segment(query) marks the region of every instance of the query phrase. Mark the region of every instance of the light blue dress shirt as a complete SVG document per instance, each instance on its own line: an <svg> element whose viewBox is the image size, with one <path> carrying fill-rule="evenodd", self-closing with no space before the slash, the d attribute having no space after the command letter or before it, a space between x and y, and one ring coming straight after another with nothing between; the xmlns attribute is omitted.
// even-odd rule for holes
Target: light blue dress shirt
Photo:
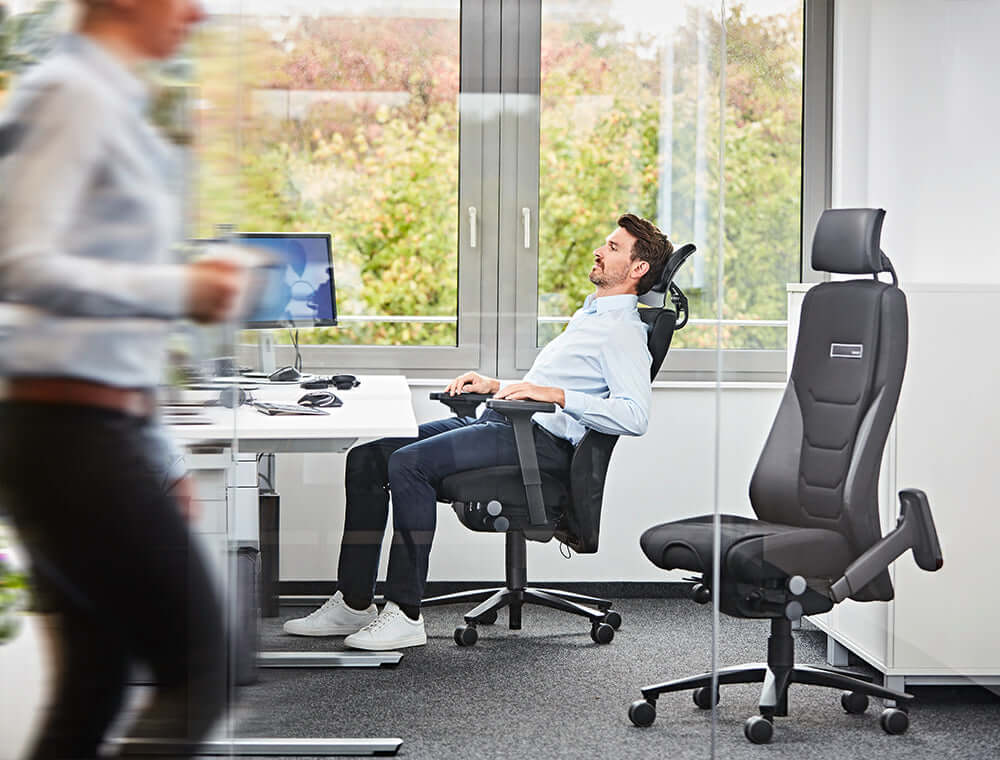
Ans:
<svg viewBox="0 0 1000 760"><path fill-rule="evenodd" d="M523 381L539 385L563 388L565 395L565 407L553 413L537 413L532 420L555 435L578 444L588 428L610 434L641 435L646 432L652 395L650 380L651 356L647 346L647 327L638 316L636 295L596 296L592 293L572 318L564 332L544 346Z"/></svg>
<svg viewBox="0 0 1000 760"><path fill-rule="evenodd" d="M172 320L185 312L186 273L174 260L172 246L182 237L183 221L179 199L181 165L172 149L146 120L147 88L132 72L92 39L69 34L48 58L27 72L10 95L0 118L0 301L15 315L0 330L0 377L37 376L82 379L124 388L155 388L162 380L166 341ZM151 428L173 465L173 474L182 473L161 429Z"/></svg>

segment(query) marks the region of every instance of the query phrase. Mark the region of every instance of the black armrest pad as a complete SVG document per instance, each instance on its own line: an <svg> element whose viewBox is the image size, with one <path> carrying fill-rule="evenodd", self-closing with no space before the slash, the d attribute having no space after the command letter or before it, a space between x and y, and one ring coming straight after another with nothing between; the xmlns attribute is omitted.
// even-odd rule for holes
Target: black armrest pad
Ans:
<svg viewBox="0 0 1000 760"><path fill-rule="evenodd" d="M467 393L457 394L453 396L445 392L434 392L430 393L430 400L438 400L444 402L448 400L457 400L469 402L481 403L493 398L492 394Z"/></svg>
<svg viewBox="0 0 1000 760"><path fill-rule="evenodd" d="M452 396L446 392L433 392L429 394L431 400L437 400L446 405L459 417L475 417L478 406L483 402L492 398L492 394L464 393Z"/></svg>
<svg viewBox="0 0 1000 760"><path fill-rule="evenodd" d="M550 413L556 411L556 404L552 402L542 402L527 400L492 399L487 402L487 407L495 410L505 415L516 414L533 414L537 412Z"/></svg>

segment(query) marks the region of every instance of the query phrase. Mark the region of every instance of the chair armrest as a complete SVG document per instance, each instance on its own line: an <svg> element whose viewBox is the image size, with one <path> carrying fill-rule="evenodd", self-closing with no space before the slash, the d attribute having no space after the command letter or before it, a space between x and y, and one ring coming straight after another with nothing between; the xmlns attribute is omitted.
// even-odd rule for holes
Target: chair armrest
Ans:
<svg viewBox="0 0 1000 760"><path fill-rule="evenodd" d="M543 402L528 400L493 399L486 401L487 407L495 410L510 418L514 415L525 415L529 417L537 412L550 413L556 411L556 405L552 402Z"/></svg>
<svg viewBox="0 0 1000 760"><path fill-rule="evenodd" d="M548 522L542 493L540 470L533 435L531 417L535 412L554 412L556 407L555 403L524 400L491 399L487 402L487 407L507 416L513 427L517 451L528 504L531 525L544 525Z"/></svg>
<svg viewBox="0 0 1000 760"><path fill-rule="evenodd" d="M478 406L485 401L492 399L492 394L465 393L452 396L445 392L434 392L430 393L430 400L437 400L446 405L458 416L463 417L475 417Z"/></svg>
<svg viewBox="0 0 1000 760"><path fill-rule="evenodd" d="M905 489L899 493L900 503L900 515L895 528L853 562L846 570L843 577L832 585L831 594L834 601L839 603L868 584L908 549L912 549L915 561L921 569L932 572L943 567L943 557L925 492L915 489Z"/></svg>

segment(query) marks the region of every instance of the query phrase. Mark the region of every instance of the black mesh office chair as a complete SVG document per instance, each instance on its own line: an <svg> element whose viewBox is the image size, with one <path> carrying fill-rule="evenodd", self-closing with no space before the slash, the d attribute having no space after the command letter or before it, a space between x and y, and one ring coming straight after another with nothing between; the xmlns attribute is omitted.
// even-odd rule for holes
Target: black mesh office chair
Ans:
<svg viewBox="0 0 1000 760"><path fill-rule="evenodd" d="M920 568L933 572L942 566L942 558L926 495L916 490L901 491L900 518L894 530L882 538L879 519L878 482L882 454L902 383L907 353L907 306L889 259L879 249L883 209L826 210L819 221L811 251L814 270L871 276L875 279L823 283L809 290L804 299L792 374L750 484L749 497L757 519L721 514L719 586L713 589L713 514L658 525L643 533L640 544L647 557L660 568L696 571L704 575L692 589L695 600L704 603L717 593L721 610L730 616L771 619L766 662L719 669L718 684L763 682L758 715L746 720L745 734L754 744L771 741L774 717L787 715L787 692L791 683L846 689L841 704L849 714L866 711L869 695L895 701L900 706L883 711L880 724L889 733L903 733L909 724L904 706L913 697L859 679L852 673L831 668L795 664L791 625L804 614L824 613L846 598L862 601L888 600L894 597L887 566L909 548ZM655 720L655 701L662 693L692 689L696 706L707 710L720 695L711 693L711 673L642 688L643 699L632 704L628 714L635 725L648 726ZM878 281L877 272L892 274L892 285Z"/></svg>
<svg viewBox="0 0 1000 760"><path fill-rule="evenodd" d="M533 413L555 411L555 404L530 401L494 400L489 395L432 393L430 397L446 404L459 416L474 416L480 402L510 418L521 465L485 468L457 473L444 479L438 489L438 501L451 502L461 522L471 530L506 533L505 587L473 590L424 599L423 606L480 601L454 633L459 646L471 646L478 640L477 625L495 623L498 609L509 607L509 629L520 629L522 604L539 604L591 619L591 636L596 643L609 643L622 620L618 613L610 610L611 601L559 590L527 587L526 569L526 540L548 541L555 537L580 554L597 552L604 483L617 436L589 430L575 448L568 475L540 472L531 429ZM673 252L658 283L639 300L648 306L639 310L641 318L649 325L648 346L652 356L651 379L656 375L668 351L674 332L688 322L688 299L672 280L682 264L696 251L690 243Z"/></svg>

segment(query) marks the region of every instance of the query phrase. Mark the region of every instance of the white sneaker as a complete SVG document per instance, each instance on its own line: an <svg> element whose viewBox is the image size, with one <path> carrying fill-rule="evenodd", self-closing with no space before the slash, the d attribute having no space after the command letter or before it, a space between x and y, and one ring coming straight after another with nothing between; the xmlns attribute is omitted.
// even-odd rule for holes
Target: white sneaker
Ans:
<svg viewBox="0 0 1000 760"><path fill-rule="evenodd" d="M373 603L365 611L357 611L351 608L345 603L341 592L339 590L318 609L306 617L290 620L284 623L283 630L288 634L302 636L332 636L353 634L364 628L377 619L377 608Z"/></svg>
<svg viewBox="0 0 1000 760"><path fill-rule="evenodd" d="M393 650L400 648L425 645L427 640L422 613L416 621L410 619L393 601L388 601L382 611L376 619L358 632L348 636L344 641L345 645L352 648L375 651Z"/></svg>

